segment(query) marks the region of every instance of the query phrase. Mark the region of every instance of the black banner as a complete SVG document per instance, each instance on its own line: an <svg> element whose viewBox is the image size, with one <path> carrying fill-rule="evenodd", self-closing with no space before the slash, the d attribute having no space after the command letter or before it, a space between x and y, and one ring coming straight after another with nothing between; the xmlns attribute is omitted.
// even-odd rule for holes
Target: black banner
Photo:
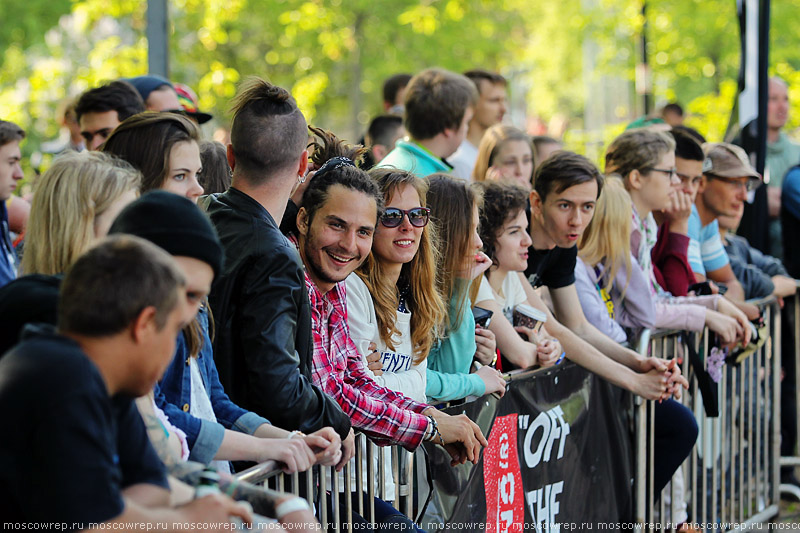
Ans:
<svg viewBox="0 0 800 533"><path fill-rule="evenodd" d="M454 468L449 465L450 458L443 449L426 444L433 474L434 498L426 516L429 527L446 527L491 533L528 530L549 532L594 529L631 521L633 514L632 476L633 466L632 434L629 425L630 395L573 364L566 363L521 380L512 381L502 400L491 396L444 410L452 414L465 413L481 427L489 442L478 465L466 464Z"/></svg>

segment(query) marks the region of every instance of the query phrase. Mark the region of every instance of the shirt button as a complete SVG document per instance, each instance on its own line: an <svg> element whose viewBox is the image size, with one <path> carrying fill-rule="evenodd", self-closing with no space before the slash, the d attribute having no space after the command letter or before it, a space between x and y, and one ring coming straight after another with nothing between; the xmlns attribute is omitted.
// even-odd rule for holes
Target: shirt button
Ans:
<svg viewBox="0 0 800 533"><path fill-rule="evenodd" d="M189 412L190 407L188 403L185 403L182 408L184 412Z"/></svg>

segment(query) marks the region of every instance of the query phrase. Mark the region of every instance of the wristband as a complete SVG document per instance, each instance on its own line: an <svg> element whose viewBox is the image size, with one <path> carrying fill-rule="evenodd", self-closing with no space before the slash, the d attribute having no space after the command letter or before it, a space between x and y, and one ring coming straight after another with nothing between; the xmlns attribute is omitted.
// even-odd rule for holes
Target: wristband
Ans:
<svg viewBox="0 0 800 533"><path fill-rule="evenodd" d="M294 497L283 502L276 506L275 511L276 518L279 520L288 514L298 511L309 510L308 502L300 497Z"/></svg>
<svg viewBox="0 0 800 533"><path fill-rule="evenodd" d="M291 439L297 436L298 437L302 438L306 436L303 432L297 430L293 430L295 431L291 431L287 436L286 439Z"/></svg>

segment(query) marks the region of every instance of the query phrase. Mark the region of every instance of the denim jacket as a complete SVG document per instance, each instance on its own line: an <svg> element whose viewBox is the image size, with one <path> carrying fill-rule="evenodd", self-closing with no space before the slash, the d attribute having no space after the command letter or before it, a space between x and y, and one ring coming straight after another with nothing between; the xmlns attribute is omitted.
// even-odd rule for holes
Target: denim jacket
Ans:
<svg viewBox="0 0 800 533"><path fill-rule="evenodd" d="M155 398L157 406L165 412L171 423L186 433L190 451L190 460L207 464L213 459L222 443L225 428L252 435L259 426L269 422L264 418L241 408L231 401L220 383L212 352L211 342L208 331L208 312L204 306L198 314L203 336L203 343L197 358L198 367L202 376L205 389L210 398L218 423L196 418L190 414L191 390L191 373L187 343L182 332L178 337L174 357L160 382L155 387Z"/></svg>

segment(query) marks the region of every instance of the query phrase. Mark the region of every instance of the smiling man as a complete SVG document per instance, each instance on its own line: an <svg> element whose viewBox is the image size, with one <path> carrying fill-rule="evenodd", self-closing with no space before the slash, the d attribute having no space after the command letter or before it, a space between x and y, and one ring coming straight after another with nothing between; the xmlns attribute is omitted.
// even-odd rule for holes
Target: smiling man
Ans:
<svg viewBox="0 0 800 533"><path fill-rule="evenodd" d="M21 166L20 142L25 138L25 132L20 127L11 122L0 120L0 287L16 278L18 262L9 233L9 222L6 202L11 197L19 182L24 176Z"/></svg>
<svg viewBox="0 0 800 533"><path fill-rule="evenodd" d="M370 252L379 215L383 208L383 195L375 182L346 157L335 157L326 162L317 172L304 194L297 218L296 242L305 270L305 283L310 303L314 350L311 376L315 384L336 401L351 420L353 427L360 429L381 444L398 444L413 452L424 440L442 444L451 455L454 464L469 460L476 464L480 456L480 448L487 443L479 427L464 415L451 416L376 383L366 371L362 357L350 335L347 319L346 290L345 279L359 267ZM376 497L374 518L377 523L401 522L411 531L410 521L389 505Z"/></svg>

